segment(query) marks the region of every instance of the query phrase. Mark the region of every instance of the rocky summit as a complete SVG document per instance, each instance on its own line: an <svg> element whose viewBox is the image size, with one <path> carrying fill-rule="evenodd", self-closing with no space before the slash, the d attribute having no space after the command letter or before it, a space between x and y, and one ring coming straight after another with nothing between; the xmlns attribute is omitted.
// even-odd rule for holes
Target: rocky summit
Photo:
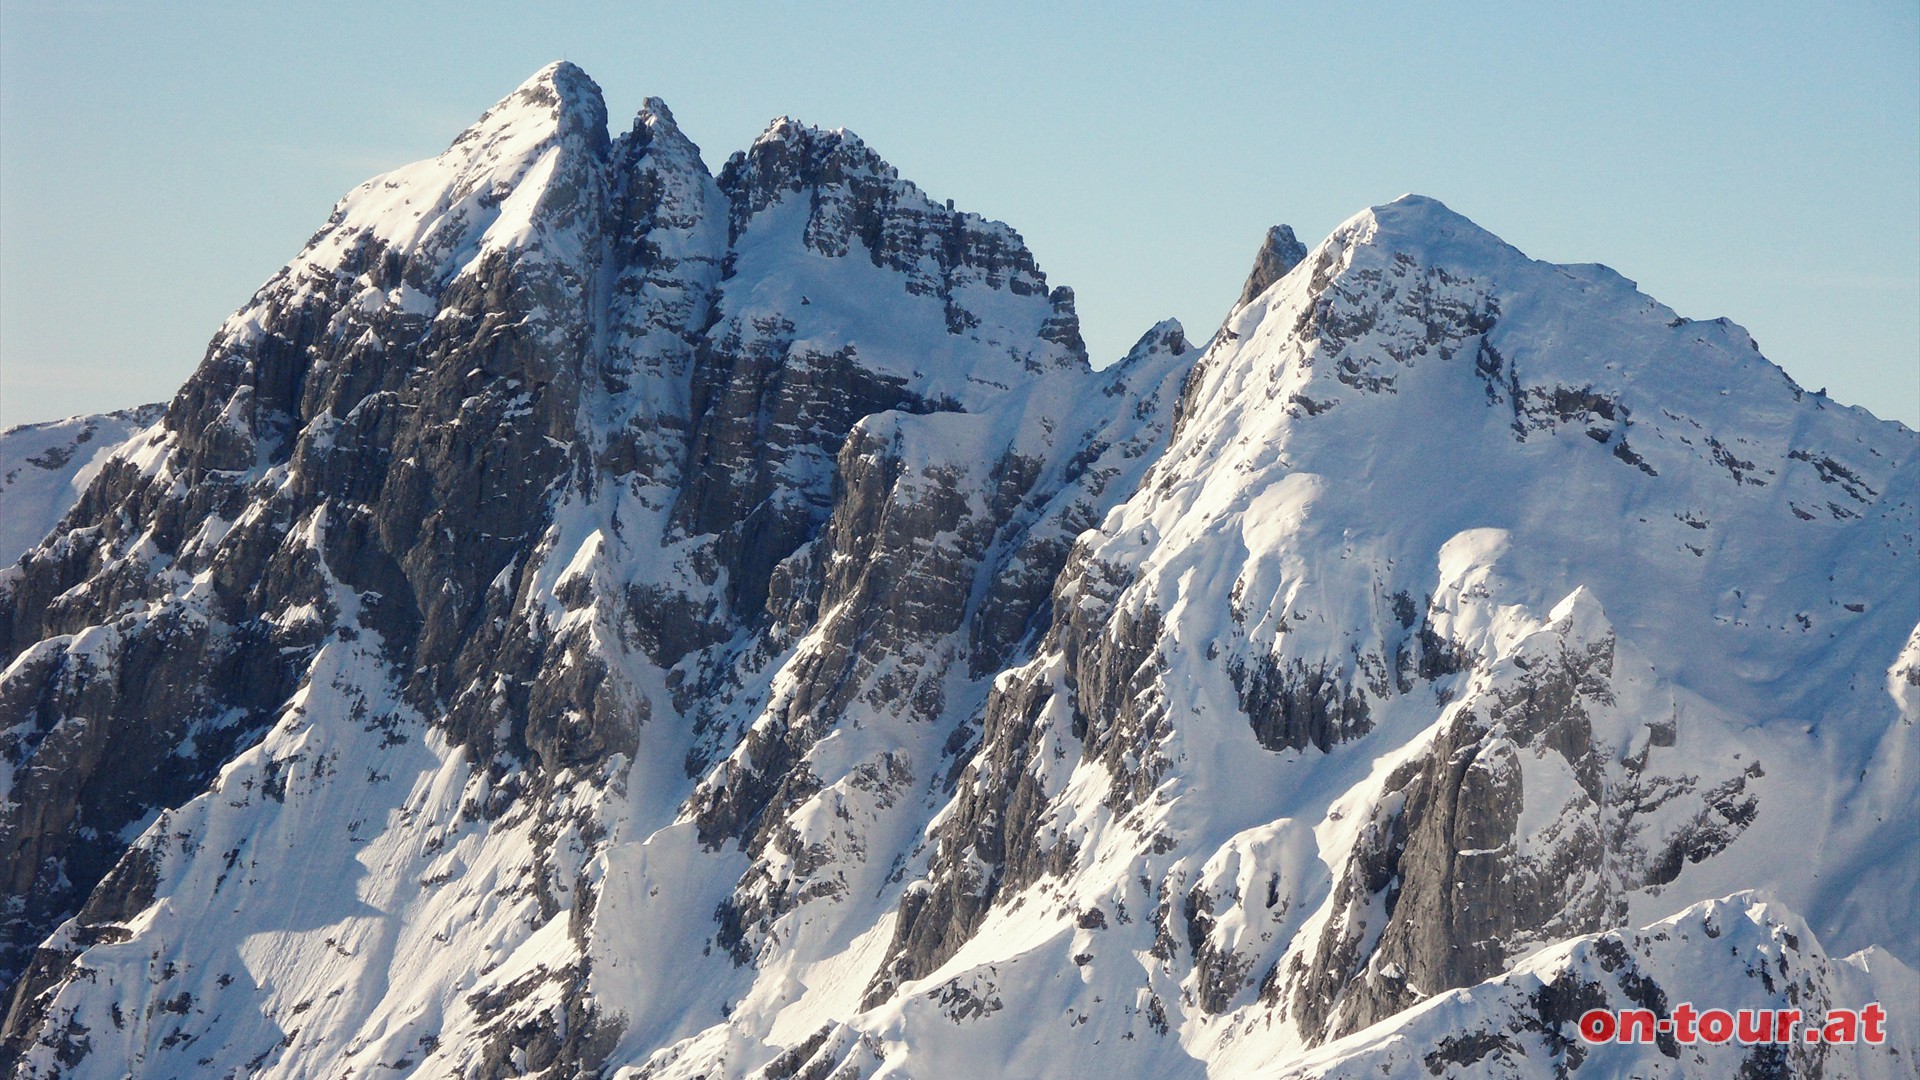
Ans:
<svg viewBox="0 0 1920 1080"><path fill-rule="evenodd" d="M1118 363L1090 365L1069 289L1052 285L1017 232L924 194L853 134L781 119L714 173L657 98L616 135L594 82L564 62L538 72L434 158L367 181L218 334L170 404L11 430L0 438L0 769L0 1064L17 1077L807 1077L1912 1076L1920 1046L1920 922L1920 435L1796 386L1737 324L1682 318L1606 267L1535 262L1434 200L1410 196L1359 213L1310 251L1284 226L1266 234L1240 296L1205 342L1161 321ZM1853 1008L1878 1000L1891 1010L1885 1044L1585 1043L1575 1027L1584 1008Z"/></svg>

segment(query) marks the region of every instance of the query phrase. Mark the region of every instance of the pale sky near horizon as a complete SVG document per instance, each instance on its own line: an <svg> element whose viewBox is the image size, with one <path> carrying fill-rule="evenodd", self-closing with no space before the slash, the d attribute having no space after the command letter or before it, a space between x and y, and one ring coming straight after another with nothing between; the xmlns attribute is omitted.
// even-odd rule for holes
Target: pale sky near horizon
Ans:
<svg viewBox="0 0 1920 1080"><path fill-rule="evenodd" d="M1072 285L1094 362L1113 361L1152 323L1171 314L1202 340L1233 302L1267 225L1288 222L1310 247L1353 212L1410 191L1437 197L1536 258L1608 264L1687 317L1732 317L1800 384L1920 428L1920 6L1908 0L1827 5L1625 3L1573 14L1556 5L971 5L965 12L902 4L827 5L546 3L534 14L499 3L176 4L0 2L0 426L167 399L193 369L216 328L321 226L335 200L366 177L437 153L488 106L553 58L576 61L604 88L614 128L622 131L646 95L665 98L714 171L778 114L853 130L927 192L1020 229L1052 283Z"/></svg>

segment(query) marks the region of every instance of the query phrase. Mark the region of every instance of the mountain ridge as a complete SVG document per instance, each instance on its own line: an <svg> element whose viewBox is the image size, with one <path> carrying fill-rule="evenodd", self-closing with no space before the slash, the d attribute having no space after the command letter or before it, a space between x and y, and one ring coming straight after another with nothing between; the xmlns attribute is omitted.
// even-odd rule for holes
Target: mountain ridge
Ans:
<svg viewBox="0 0 1920 1080"><path fill-rule="evenodd" d="M852 135L779 120L714 175L657 98L615 139L592 80L564 62L541 70L434 159L368 181L224 329L160 423L130 437L0 584L8 665L0 679L0 843L8 853L6 1056L23 1075L322 1074L379 1067L420 1075L1033 1075L1073 1067L1175 1075L1370 1068L1379 1036L1462 1047L1481 1014L1436 1025L1434 999L1494 1002L1535 1036L1423 1062L1462 1076L1544 1054L1577 1071L1571 1019L1508 992L1537 956L1773 891L1752 925L1897 957L1887 982L1816 963L1805 992L1832 997L1910 977L1916 945L1895 900L1920 883L1908 770L1920 673L1915 433L1802 392L1733 324L1685 321L1606 268L1538 263L1433 200L1413 195L1361 212L1310 251L1276 226L1218 334L1198 347L1162 321L1118 365L1090 368L1067 288L1050 285L1013 229L934 202ZM1867 1047L1822 1059L1830 1075L1899 1075L1896 1059ZM1669 942L1656 981L1711 954ZM1666 1069L1671 1054L1591 1059Z"/></svg>

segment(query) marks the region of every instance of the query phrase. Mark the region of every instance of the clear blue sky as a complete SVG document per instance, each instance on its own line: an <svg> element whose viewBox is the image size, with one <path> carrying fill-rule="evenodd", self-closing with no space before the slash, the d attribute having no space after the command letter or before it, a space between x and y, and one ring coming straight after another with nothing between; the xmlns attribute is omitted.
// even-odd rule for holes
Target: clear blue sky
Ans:
<svg viewBox="0 0 1920 1080"><path fill-rule="evenodd" d="M648 94L662 95L715 169L779 113L855 131L931 194L1018 227L1053 282L1073 285L1095 362L1113 360L1154 320L1173 314L1203 338L1233 301L1266 225L1289 222L1310 246L1356 210L1410 191L1436 196L1538 258L1610 264L1686 316L1734 318L1803 385L1920 427L1920 6L1909 0L1819 5L1761 3L1558 5L1049 5L543 4L536 15L498 3L103 3L0 0L0 423L19 423L167 398L199 360L212 331L322 224L334 200L366 176L436 153L491 103L552 58L573 59L598 80L620 129Z"/></svg>

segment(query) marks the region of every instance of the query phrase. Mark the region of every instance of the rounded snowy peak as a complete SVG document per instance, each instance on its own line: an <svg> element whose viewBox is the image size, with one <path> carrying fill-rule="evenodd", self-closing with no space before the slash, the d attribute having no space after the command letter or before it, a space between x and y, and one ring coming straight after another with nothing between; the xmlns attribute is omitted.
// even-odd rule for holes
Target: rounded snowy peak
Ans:
<svg viewBox="0 0 1920 1080"><path fill-rule="evenodd" d="M1425 262L1501 262L1514 259L1530 261L1524 254L1488 230L1433 197L1407 193L1391 201L1363 210L1336 229L1327 243L1373 246L1411 255Z"/></svg>

